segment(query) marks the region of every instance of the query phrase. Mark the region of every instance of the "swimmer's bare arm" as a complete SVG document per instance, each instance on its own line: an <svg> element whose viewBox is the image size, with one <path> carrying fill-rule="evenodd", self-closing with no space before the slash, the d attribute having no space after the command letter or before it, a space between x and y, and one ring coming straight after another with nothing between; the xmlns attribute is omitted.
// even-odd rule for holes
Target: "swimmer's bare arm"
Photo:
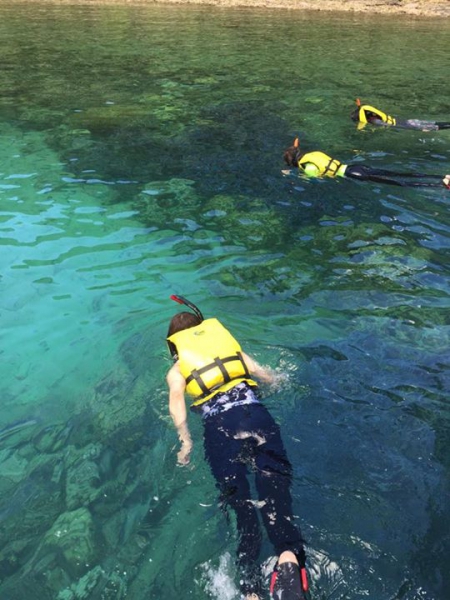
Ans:
<svg viewBox="0 0 450 600"><path fill-rule="evenodd" d="M190 454L193 446L187 422L187 414L185 398L185 394L186 382L180 371L178 363L175 363L168 373L166 378L169 389L169 411L178 434L179 439L181 443L181 448L177 455L178 464L185 465L189 463L190 459Z"/></svg>
<svg viewBox="0 0 450 600"><path fill-rule="evenodd" d="M267 367L264 367L258 364L253 358L246 354L247 353L242 352L242 355L251 375L252 375L261 382L266 384L273 385L279 383L281 379L285 379L285 375L278 373Z"/></svg>

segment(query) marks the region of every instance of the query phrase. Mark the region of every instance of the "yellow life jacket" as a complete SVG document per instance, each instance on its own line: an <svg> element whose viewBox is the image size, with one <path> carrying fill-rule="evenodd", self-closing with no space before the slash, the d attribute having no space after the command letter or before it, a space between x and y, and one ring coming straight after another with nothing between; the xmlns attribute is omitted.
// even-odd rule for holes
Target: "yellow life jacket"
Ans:
<svg viewBox="0 0 450 600"><path fill-rule="evenodd" d="M317 176L329 176L333 177L338 176L343 176L347 165L346 165L322 152L318 151L315 151L302 155L298 162L298 167L307 172L306 168L308 164L314 165L318 171Z"/></svg>
<svg viewBox="0 0 450 600"><path fill-rule="evenodd" d="M186 392L195 398L191 406L197 406L207 401L219 392L225 392L244 380L250 385L257 386L257 383L250 378L250 374L242 356L240 345L227 329L215 318L205 320L200 324L171 335L167 339L175 345L178 357L180 371L186 381Z"/></svg>
<svg viewBox="0 0 450 600"><path fill-rule="evenodd" d="M368 105L363 105L359 107L359 111L358 116L360 123L367 124L368 120L366 115L366 111L374 113L381 120L385 123L389 125L396 125L396 119L393 117L383 112L372 106Z"/></svg>

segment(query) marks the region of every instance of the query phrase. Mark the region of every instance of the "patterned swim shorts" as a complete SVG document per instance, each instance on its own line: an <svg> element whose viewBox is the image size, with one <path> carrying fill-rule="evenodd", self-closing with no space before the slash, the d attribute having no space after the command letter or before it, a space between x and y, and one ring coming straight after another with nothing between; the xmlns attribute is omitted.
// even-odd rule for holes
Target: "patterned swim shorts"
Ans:
<svg viewBox="0 0 450 600"><path fill-rule="evenodd" d="M247 384L246 382L242 382L223 393L218 393L208 401L198 407L198 409L201 413L202 417L205 418L224 412L236 406L261 403L260 402L257 396L256 388Z"/></svg>

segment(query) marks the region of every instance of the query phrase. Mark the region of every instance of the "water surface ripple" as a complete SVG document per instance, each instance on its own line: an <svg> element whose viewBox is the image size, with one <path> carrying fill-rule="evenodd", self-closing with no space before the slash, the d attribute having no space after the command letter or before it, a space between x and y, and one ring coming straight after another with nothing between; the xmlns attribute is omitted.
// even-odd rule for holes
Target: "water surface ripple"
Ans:
<svg viewBox="0 0 450 600"><path fill-rule="evenodd" d="M283 175L282 151L298 134L305 149L321 149L346 162L357 160L382 168L443 173L450 172L450 134L384 130L357 131L348 116L357 96L403 118L450 119L445 82L448 75L449 24L438 20L275 11L166 6L56 6L2 2L0 9L0 287L0 386L0 597L9 600L208 599L237 600L240 574L235 569L236 530L233 520L225 520L201 447L201 423L190 418L196 444L191 469L176 468L176 436L168 415L164 376L169 364L165 343L166 325L176 309L167 298L180 292L199 304L205 315L217 315L259 361L289 375L284 386L264 399L280 424L294 471L294 509L307 540L313 599L443 600L449 588L449 523L450 195L443 188L415 190L345 181L306 181L295 174ZM261 557L264 576L269 574L274 552L266 540Z"/></svg>

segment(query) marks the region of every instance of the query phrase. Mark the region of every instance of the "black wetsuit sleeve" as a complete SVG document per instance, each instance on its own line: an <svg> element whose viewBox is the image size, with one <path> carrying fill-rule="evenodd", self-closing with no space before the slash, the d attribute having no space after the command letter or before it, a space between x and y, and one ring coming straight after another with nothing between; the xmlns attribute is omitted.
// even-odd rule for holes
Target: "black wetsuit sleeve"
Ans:
<svg viewBox="0 0 450 600"><path fill-rule="evenodd" d="M368 181L406 187L442 187L442 176L417 173L398 173L380 169L376 169L365 165L349 165L345 171L345 176L351 178L363 181ZM429 180L435 179L439 179L439 182ZM412 179L416 181L409 181Z"/></svg>
<svg viewBox="0 0 450 600"><path fill-rule="evenodd" d="M387 127L391 125L385 122L381 119L377 118L369 118L368 121L369 124L373 125Z"/></svg>
<svg viewBox="0 0 450 600"><path fill-rule="evenodd" d="M404 120L396 119L395 127L405 129L411 129L423 131L429 131L446 129L450 129L450 122L439 122L429 121L414 119ZM371 118L367 121L373 125L389 127L393 125L376 118Z"/></svg>

